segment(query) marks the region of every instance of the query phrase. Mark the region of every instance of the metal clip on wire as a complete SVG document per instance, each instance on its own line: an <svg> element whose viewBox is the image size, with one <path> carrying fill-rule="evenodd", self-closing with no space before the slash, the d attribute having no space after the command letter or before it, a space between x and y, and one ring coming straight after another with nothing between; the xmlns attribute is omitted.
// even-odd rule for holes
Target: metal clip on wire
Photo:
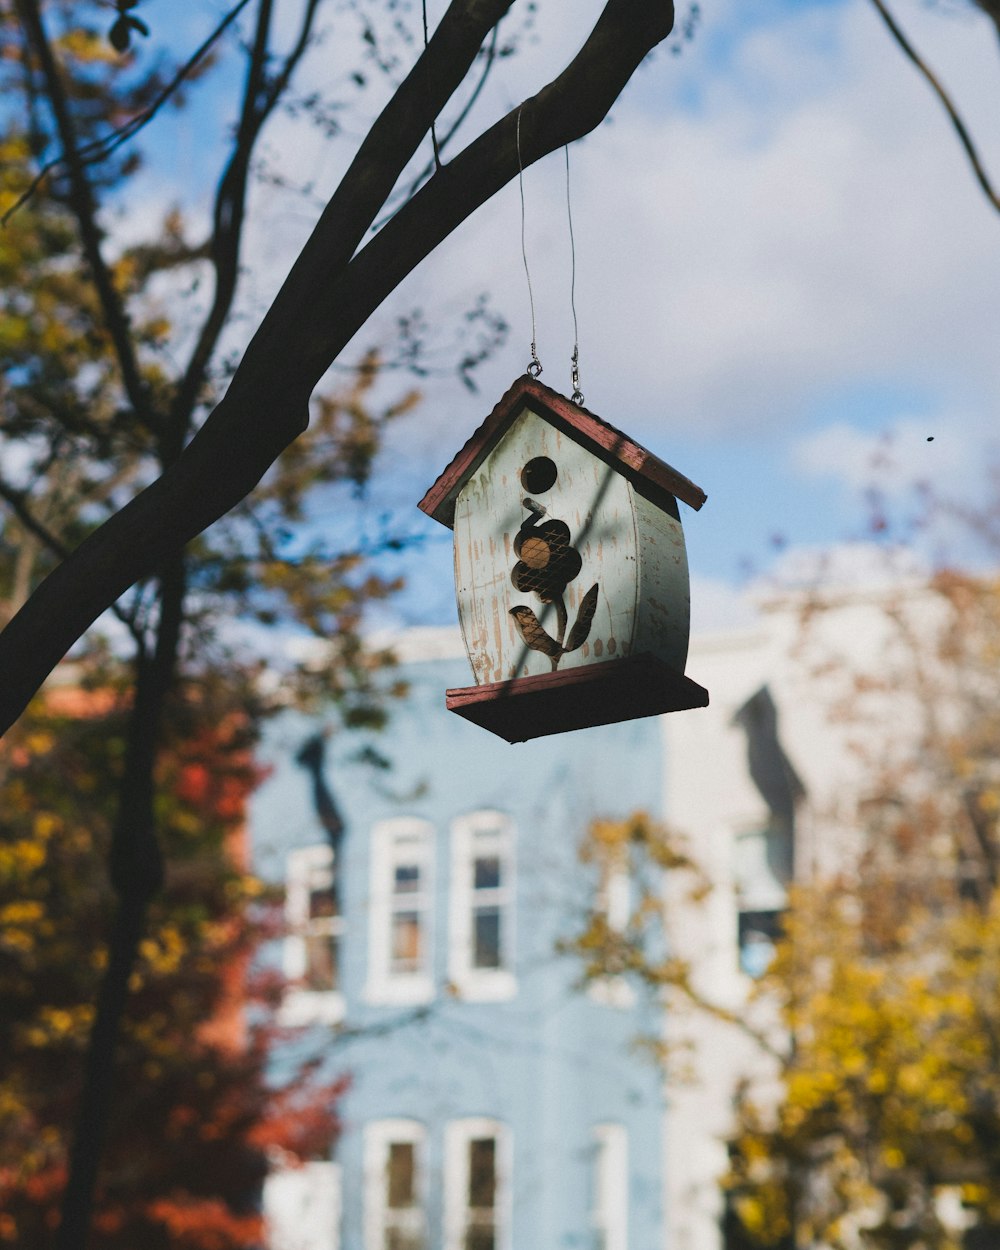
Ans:
<svg viewBox="0 0 1000 1250"><path fill-rule="evenodd" d="M571 377L573 389L571 397L573 403L579 406L583 406L585 397L580 388L580 379L578 359L578 348L575 347L571 360Z"/></svg>

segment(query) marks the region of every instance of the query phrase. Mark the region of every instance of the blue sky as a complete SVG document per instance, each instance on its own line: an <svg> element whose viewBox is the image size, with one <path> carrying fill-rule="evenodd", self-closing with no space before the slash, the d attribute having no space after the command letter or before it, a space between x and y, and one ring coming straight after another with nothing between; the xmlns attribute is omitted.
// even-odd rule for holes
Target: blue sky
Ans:
<svg viewBox="0 0 1000 1250"><path fill-rule="evenodd" d="M913 480L933 480L947 493L976 498L996 446L1000 362L994 312L1000 281L1000 217L983 200L937 101L891 41L869 0L706 0L695 38L677 54L662 50L643 67L606 124L571 152L581 361L587 404L698 482L710 497L700 515L686 510L696 622L711 627L740 618L748 584L801 568L806 550L866 539L864 490L876 480L900 515L906 515ZM463 310L483 291L513 327L507 347L479 373L480 394L472 397L454 380L429 379L423 406L396 431L383 457L365 519L386 513L427 543L399 560L410 586L391 614L400 624L453 620L449 535L417 512L415 501L527 362L531 323L520 253L519 198L513 184L468 222L413 274L356 341L354 354L391 336L394 318L418 306L443 342ZM895 0L896 14L955 95L991 167L1000 178L1000 56L992 27L967 4ZM545 383L568 392L571 325L563 160L558 153L526 172L527 235ZM208 210L210 187L199 173L230 122L220 86L196 93L193 110L162 125L163 165L149 168L146 212L175 197L195 216ZM600 8L599 0L541 0L535 37L500 67L475 116L484 125L544 82L575 50ZM260 187L246 245L245 321L232 331L237 346L279 282L316 214L300 200ZM351 153L351 143L331 144L292 119L279 118L266 136L268 157L328 195ZM351 18L342 16L305 69L306 85L343 81L356 40ZM316 525L352 526L348 500L332 497L316 512ZM172 6L153 0L147 9L154 34ZM432 23L446 0L429 0Z"/></svg>

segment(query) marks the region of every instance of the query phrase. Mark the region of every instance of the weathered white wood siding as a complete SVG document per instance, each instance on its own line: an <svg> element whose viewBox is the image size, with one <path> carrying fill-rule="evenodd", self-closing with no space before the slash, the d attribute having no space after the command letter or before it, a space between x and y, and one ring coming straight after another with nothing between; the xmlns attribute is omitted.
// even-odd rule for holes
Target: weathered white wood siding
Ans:
<svg viewBox="0 0 1000 1250"><path fill-rule="evenodd" d="M546 517L564 521L583 562L580 574L567 586L565 598L571 628L582 598L594 583L599 585L598 604L586 644L561 658L559 670L629 654L632 639L637 581L637 538L630 487L620 475L528 409L520 414L458 496L454 523L456 584L460 620L469 657L478 684L551 671L551 662L544 654L525 648L508 610L517 605L531 606L545 629L554 636L557 631L555 606L542 604L534 594L521 594L510 579L518 559L513 546L518 530L531 513L521 503L528 492L521 486L520 471L533 457L548 456L559 472L554 486L531 497L546 507Z"/></svg>
<svg viewBox="0 0 1000 1250"><path fill-rule="evenodd" d="M546 517L564 521L582 561L581 573L567 586L565 598L571 628L583 596L595 582L601 588L589 636L583 647L560 658L559 670L649 651L683 672L688 640L689 598L687 563L676 503L669 514L636 494L624 477L530 410L525 408L464 487L457 500L454 526L456 587L464 639L477 684L552 671L549 657L525 647L508 612L517 605L530 606L550 635L557 633L555 608L515 589L510 578L517 561L513 545L519 527L531 515L521 502L527 493L520 481L521 469L534 457L547 456L555 463L559 476L552 487L531 497L546 507Z"/></svg>
<svg viewBox="0 0 1000 1250"><path fill-rule="evenodd" d="M679 672L685 672L690 626L690 585L685 543L676 500L671 499L668 512L633 491L638 542L638 569L636 625L632 643L635 654L651 653Z"/></svg>

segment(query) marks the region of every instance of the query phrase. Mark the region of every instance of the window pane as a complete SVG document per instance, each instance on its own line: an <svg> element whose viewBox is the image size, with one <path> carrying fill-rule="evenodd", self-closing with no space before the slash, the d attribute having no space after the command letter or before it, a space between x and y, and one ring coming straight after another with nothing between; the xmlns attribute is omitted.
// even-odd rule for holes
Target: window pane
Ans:
<svg viewBox="0 0 1000 1250"><path fill-rule="evenodd" d="M498 888L501 884L501 862L499 856L490 856L486 857L477 857L474 862L474 889L487 889Z"/></svg>
<svg viewBox="0 0 1000 1250"><path fill-rule="evenodd" d="M469 1207L474 1220L475 1213L491 1213L495 1205L496 1183L496 1142L494 1138L474 1139L469 1142Z"/></svg>
<svg viewBox="0 0 1000 1250"><path fill-rule="evenodd" d="M473 913L473 967L485 969L501 967L501 916L499 907L477 907Z"/></svg>
<svg viewBox="0 0 1000 1250"><path fill-rule="evenodd" d="M312 886L309 891L308 902L308 915L309 919L334 917L337 913L336 897L332 884Z"/></svg>
<svg viewBox="0 0 1000 1250"><path fill-rule="evenodd" d="M386 1231L385 1244L385 1250L425 1250L425 1241L422 1231L400 1228L391 1228Z"/></svg>
<svg viewBox="0 0 1000 1250"><path fill-rule="evenodd" d="M394 885L393 889L395 894L410 893L418 891L420 887L420 867L416 864L404 864L395 866L394 875Z"/></svg>
<svg viewBox="0 0 1000 1250"><path fill-rule="evenodd" d="M413 1142L391 1142L388 1148L387 1171L387 1204L390 1209L404 1208L413 1206L415 1202L415 1147Z"/></svg>
<svg viewBox="0 0 1000 1250"><path fill-rule="evenodd" d="M421 935L420 914L414 911L393 913L392 921L391 965L394 972L419 970L421 959L422 944Z"/></svg>
<svg viewBox="0 0 1000 1250"><path fill-rule="evenodd" d="M492 1219L485 1224L470 1225L467 1229L465 1237L463 1250L496 1250L496 1229Z"/></svg>
<svg viewBox="0 0 1000 1250"><path fill-rule="evenodd" d="M775 954L775 947L783 932L783 911L740 911L738 921L740 965L745 974L756 978L763 975Z"/></svg>
<svg viewBox="0 0 1000 1250"><path fill-rule="evenodd" d="M335 990L338 986L338 955L336 939L332 934L307 934L305 939L306 951L306 966L304 980L307 989L320 991Z"/></svg>

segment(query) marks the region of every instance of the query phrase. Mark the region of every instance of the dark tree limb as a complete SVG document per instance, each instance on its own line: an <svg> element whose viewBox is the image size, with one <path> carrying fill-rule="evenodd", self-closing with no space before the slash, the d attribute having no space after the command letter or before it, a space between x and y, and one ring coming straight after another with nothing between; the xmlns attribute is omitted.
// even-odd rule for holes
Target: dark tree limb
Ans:
<svg viewBox="0 0 1000 1250"><path fill-rule="evenodd" d="M43 24L37 0L16 0L17 11L42 71L61 143L71 189L71 207L78 221L84 253L91 272L121 374L126 394L139 422L152 429L153 419L134 348L127 312L102 253L96 206L87 173L78 151L76 130L63 80Z"/></svg>
<svg viewBox="0 0 1000 1250"><path fill-rule="evenodd" d="M87 1244L102 1145L106 1132L106 1115L113 1091L114 1063L121 1020L127 1003L129 982L145 927L147 902L138 896L119 902L109 941L109 957L102 979L88 1045L81 1096L69 1158L69 1179L62 1200L61 1222L55 1238L55 1250L79 1250Z"/></svg>
<svg viewBox="0 0 1000 1250"><path fill-rule="evenodd" d="M483 68L470 95L458 115L449 125L443 136L436 138L431 159L413 179L409 187L403 193L398 204L394 207L380 220L375 222L372 228L378 230L399 211L403 204L409 201L431 175L442 168L441 156L447 146L464 123L479 97L489 78L496 61L496 56L499 37L499 23L494 29L485 55Z"/></svg>
<svg viewBox="0 0 1000 1250"><path fill-rule="evenodd" d="M436 174L359 253L336 283L320 294L307 339L300 348L308 356L306 367L314 385L350 339L342 336L341 326L361 326L398 285L433 249L518 174L517 118L521 112L521 156L524 167L591 132L603 120L640 62L672 29L672 5L631 0L610 0L586 43L564 73L481 135Z"/></svg>
<svg viewBox="0 0 1000 1250"><path fill-rule="evenodd" d="M135 582L160 567L185 544L246 497L280 453L307 427L309 396L327 368L379 304L453 230L518 173L514 111L444 166L352 262L352 256L423 136L472 63L485 36L508 9L510 0L455 0L419 60L371 130L245 354L226 395L174 464L155 482L93 533L45 580L0 637L0 731L6 730L75 640ZM584 47L563 73L523 106L522 149L527 165L599 125L641 61L672 30L673 6L668 0L610 0Z"/></svg>
<svg viewBox="0 0 1000 1250"><path fill-rule="evenodd" d="M997 30L998 35L1000 35L1000 0L974 0L978 7L986 13L993 22Z"/></svg>
<svg viewBox="0 0 1000 1250"><path fill-rule="evenodd" d="M52 554L61 559L65 559L69 554L69 550L60 538L42 521L31 510L27 494L13 487L0 478L0 498L8 505L23 527L43 544ZM116 602L111 609L120 622L125 626L136 643L141 642L141 635L133 615Z"/></svg>
<svg viewBox="0 0 1000 1250"><path fill-rule="evenodd" d="M1000 212L1000 196L991 181L969 131L950 96L934 72L918 53L889 10L883 0L872 0L873 4L901 49L926 80L944 108L964 150L977 181L987 199L995 210ZM1000 3L982 3L978 0L979 6L989 13L995 22L1000 21Z"/></svg>

